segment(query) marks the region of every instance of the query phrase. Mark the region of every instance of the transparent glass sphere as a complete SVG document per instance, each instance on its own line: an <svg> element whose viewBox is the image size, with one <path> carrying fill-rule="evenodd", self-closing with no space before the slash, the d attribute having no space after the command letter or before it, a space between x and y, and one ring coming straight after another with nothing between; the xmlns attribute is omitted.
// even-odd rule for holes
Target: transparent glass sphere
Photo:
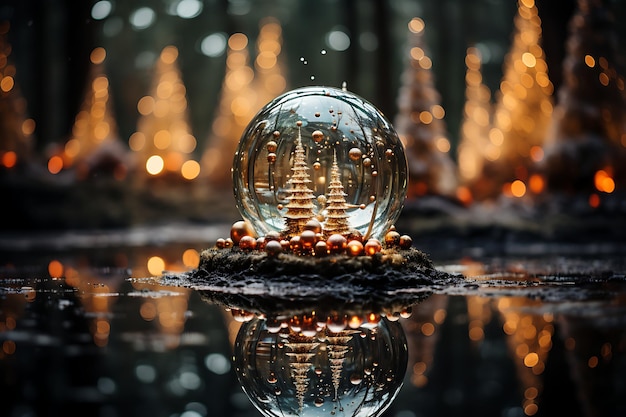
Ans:
<svg viewBox="0 0 626 417"><path fill-rule="evenodd" d="M283 232L290 229L294 233L309 218L314 217L321 222L325 232L355 230L365 237L381 238L399 216L405 199L407 186L407 163L403 146L391 124L380 111L367 101L347 91L329 87L304 87L283 94L266 105L253 119L243 134L234 159L233 170L234 191L238 209L245 220L249 221L260 236L272 231Z"/></svg>
<svg viewBox="0 0 626 417"><path fill-rule="evenodd" d="M391 404L401 387L406 370L408 355L406 338L400 323L383 319L376 325L333 332L325 327L313 335L284 328L279 331L269 331L265 320L256 318L243 324L236 339L234 352L236 372L243 389L252 402L264 416L361 416L366 417L379 416Z"/></svg>

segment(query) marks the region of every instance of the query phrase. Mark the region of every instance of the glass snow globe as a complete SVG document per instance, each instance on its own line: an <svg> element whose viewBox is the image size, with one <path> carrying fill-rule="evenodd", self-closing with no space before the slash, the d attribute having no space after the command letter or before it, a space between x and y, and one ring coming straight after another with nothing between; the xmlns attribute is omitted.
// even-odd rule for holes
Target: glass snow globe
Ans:
<svg viewBox="0 0 626 417"><path fill-rule="evenodd" d="M331 325L308 331L301 328L274 326L264 319L255 318L242 324L235 343L234 360L236 373L244 391L258 410L266 417L301 416L334 416L373 417L381 415L392 402L401 388L408 360L408 352L406 338L401 324L384 318L374 325L363 325L357 328L335 328Z"/></svg>
<svg viewBox="0 0 626 417"><path fill-rule="evenodd" d="M407 186L407 163L403 146L391 124L380 111L367 101L343 89L315 86L296 89L277 97L258 112L243 134L234 158L233 171L234 193L241 216L250 223L258 235L263 236L270 232L278 232L288 236L297 234L309 220L314 219L320 222L324 235L357 231L365 238L381 239L399 216L405 199Z"/></svg>

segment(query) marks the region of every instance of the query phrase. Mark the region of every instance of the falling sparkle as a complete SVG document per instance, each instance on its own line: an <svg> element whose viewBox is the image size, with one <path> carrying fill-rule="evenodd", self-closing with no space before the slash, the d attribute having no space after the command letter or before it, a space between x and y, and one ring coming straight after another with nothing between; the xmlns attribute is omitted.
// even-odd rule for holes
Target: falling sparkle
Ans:
<svg viewBox="0 0 626 417"><path fill-rule="evenodd" d="M322 55L326 55L327 51L324 49L322 49L321 52Z"/></svg>

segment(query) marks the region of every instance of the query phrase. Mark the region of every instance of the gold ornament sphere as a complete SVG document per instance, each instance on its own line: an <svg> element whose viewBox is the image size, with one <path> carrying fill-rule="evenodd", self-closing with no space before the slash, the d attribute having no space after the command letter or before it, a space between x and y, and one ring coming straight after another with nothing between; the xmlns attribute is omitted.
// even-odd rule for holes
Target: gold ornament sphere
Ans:
<svg viewBox="0 0 626 417"><path fill-rule="evenodd" d="M376 239L370 239L365 243L364 248L364 250L367 255L372 256L381 251L382 249L382 244Z"/></svg>
<svg viewBox="0 0 626 417"><path fill-rule="evenodd" d="M348 253L352 256L358 256L362 254L364 249L364 247L360 240L353 240L347 243L347 247Z"/></svg>
<svg viewBox="0 0 626 417"><path fill-rule="evenodd" d="M283 248L280 242L276 240L272 240L265 243L265 250L268 255L271 256L275 256L282 252Z"/></svg>
<svg viewBox="0 0 626 417"><path fill-rule="evenodd" d="M246 235L242 236L238 243L238 246L243 250L252 250L256 248L256 239L253 237L249 235Z"/></svg>
<svg viewBox="0 0 626 417"><path fill-rule="evenodd" d="M313 248L313 247L316 242L316 232L312 230L304 230L300 235L300 237L301 247L308 250Z"/></svg>
<svg viewBox="0 0 626 417"><path fill-rule="evenodd" d="M321 223L317 220L315 219L311 219L305 224L304 229L305 230L309 230L314 232L315 233L321 233L322 231L322 227Z"/></svg>
<svg viewBox="0 0 626 417"><path fill-rule="evenodd" d="M399 245L400 241L400 235L397 231L393 230L388 232L385 236L385 243L387 248L395 247Z"/></svg>
<svg viewBox="0 0 626 417"><path fill-rule="evenodd" d="M362 156L362 151L358 148L353 148L349 150L349 155L350 159L354 161L358 161Z"/></svg>
<svg viewBox="0 0 626 417"><path fill-rule="evenodd" d="M238 244L243 236L255 236L255 232L250 223L243 220L234 223L231 228L230 232L230 236L234 244Z"/></svg>
<svg viewBox="0 0 626 417"><path fill-rule="evenodd" d="M324 136L323 132L317 130L312 133L312 137L314 141L318 143L322 141L324 137Z"/></svg>
<svg viewBox="0 0 626 417"><path fill-rule="evenodd" d="M314 251L316 256L321 257L328 255L328 247L326 242L322 240L320 240L315 244Z"/></svg>
<svg viewBox="0 0 626 417"><path fill-rule="evenodd" d="M276 152L277 148L277 143L274 141L269 141L266 146L268 151L268 152L272 153Z"/></svg>
<svg viewBox="0 0 626 417"><path fill-rule="evenodd" d="M332 234L327 240L326 244L328 248L329 253L337 254L342 253L346 250L347 244L347 239L343 235L339 234Z"/></svg>
<svg viewBox="0 0 626 417"><path fill-rule="evenodd" d="M400 235L399 244L400 248L405 249L409 249L412 245L412 238L408 235L402 235L401 237Z"/></svg>

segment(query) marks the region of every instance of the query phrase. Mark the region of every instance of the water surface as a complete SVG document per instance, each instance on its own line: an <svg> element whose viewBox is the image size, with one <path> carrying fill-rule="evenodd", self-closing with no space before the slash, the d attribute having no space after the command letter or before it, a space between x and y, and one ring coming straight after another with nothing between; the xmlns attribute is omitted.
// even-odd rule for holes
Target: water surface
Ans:
<svg viewBox="0 0 626 417"><path fill-rule="evenodd" d="M0 391L3 399L2 416L50 416L78 412L92 416L261 416L243 392L232 363L234 342L244 318L204 298L193 288L163 284L154 267L165 269L169 274L191 270L202 244L169 243L161 245L140 245L129 247L76 247L46 250L3 251L0 258ZM412 313L398 320L407 336L408 362L401 391L383 415L398 417L439 416L626 416L626 266L620 253L588 250L577 253L562 248L494 255L480 250L435 253L431 255L438 269L467 277L460 285L431 288L424 300L412 306Z"/></svg>

